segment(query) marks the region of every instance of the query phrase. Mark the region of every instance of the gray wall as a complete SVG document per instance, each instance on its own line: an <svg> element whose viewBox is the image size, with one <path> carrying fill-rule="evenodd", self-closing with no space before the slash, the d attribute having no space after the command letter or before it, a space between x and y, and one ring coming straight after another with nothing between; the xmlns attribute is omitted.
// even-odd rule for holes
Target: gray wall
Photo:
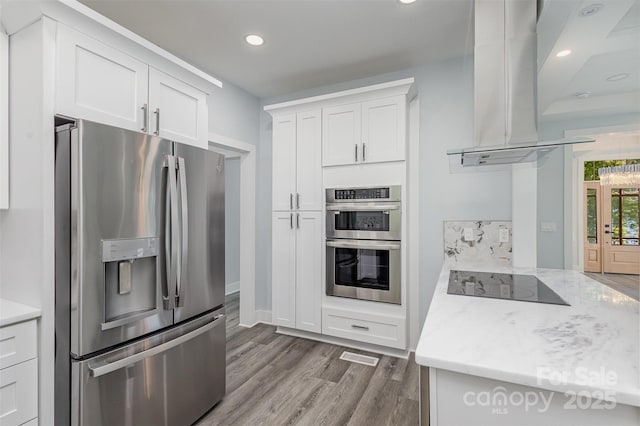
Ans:
<svg viewBox="0 0 640 426"><path fill-rule="evenodd" d="M258 136L260 104L258 98L239 88L224 81L222 89L215 89L208 99L209 132L218 134L254 145L258 144Z"/></svg>
<svg viewBox="0 0 640 426"><path fill-rule="evenodd" d="M239 215L240 203L240 158L227 158L225 161L225 281L228 293L230 283L231 284L238 282L240 278L239 273L240 239L240 219Z"/></svg>
<svg viewBox="0 0 640 426"><path fill-rule="evenodd" d="M537 263L538 267L564 269L564 159L564 149L556 149L549 152L543 162L538 161L537 186ZM556 231L541 231L541 223L555 224Z"/></svg>
<svg viewBox="0 0 640 426"><path fill-rule="evenodd" d="M420 104L420 212L421 216L420 241L421 268L420 273L420 322L424 319L443 261L443 220L511 220L511 171L450 174L446 153L448 149L472 145L473 131L473 58L462 58L377 76L260 100L263 105L368 85L413 76L416 80L416 87ZM271 261L270 256L271 234L270 226L271 198L271 117L261 111L260 124L260 141L257 152L257 211L256 304L259 309L271 309Z"/></svg>

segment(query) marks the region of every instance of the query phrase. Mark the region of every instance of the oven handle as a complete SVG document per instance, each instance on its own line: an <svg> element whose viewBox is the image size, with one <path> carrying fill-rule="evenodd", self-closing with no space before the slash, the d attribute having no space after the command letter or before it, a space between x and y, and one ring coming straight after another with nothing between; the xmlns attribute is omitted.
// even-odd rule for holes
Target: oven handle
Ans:
<svg viewBox="0 0 640 426"><path fill-rule="evenodd" d="M400 250L401 246L400 243L385 242L381 241L369 240L326 240L326 246L329 247L339 248L360 249L369 249L392 250Z"/></svg>
<svg viewBox="0 0 640 426"><path fill-rule="evenodd" d="M391 204L384 204L362 203L341 203L339 204L327 204L326 207L327 211L383 211L400 210L400 205L395 203Z"/></svg>

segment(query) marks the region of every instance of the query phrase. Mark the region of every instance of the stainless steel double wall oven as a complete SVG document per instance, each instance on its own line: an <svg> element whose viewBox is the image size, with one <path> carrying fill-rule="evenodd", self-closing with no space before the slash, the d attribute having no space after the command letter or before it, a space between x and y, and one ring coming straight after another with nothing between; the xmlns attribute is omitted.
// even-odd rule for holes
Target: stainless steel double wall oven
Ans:
<svg viewBox="0 0 640 426"><path fill-rule="evenodd" d="M401 186L383 186L363 188L335 188L326 190L326 225L327 237L326 244L327 280L326 291L327 295L398 304L401 304Z"/></svg>

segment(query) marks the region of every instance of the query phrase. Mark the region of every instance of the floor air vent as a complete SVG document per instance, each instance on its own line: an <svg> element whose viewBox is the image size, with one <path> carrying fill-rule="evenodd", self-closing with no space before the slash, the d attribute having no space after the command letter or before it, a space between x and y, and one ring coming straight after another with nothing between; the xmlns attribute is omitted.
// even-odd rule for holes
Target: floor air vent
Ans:
<svg viewBox="0 0 640 426"><path fill-rule="evenodd" d="M340 359L365 365L375 367L380 359L374 357L358 354L346 351L343 351L342 356L341 354Z"/></svg>

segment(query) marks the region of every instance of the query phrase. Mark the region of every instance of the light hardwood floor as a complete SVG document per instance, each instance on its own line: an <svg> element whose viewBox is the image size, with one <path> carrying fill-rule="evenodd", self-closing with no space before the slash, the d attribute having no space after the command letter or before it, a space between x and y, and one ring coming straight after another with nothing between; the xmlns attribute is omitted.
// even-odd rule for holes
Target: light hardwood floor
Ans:
<svg viewBox="0 0 640 426"><path fill-rule="evenodd" d="M276 334L275 327L261 324L249 329L238 326L238 293L227 298L227 393L224 399L197 423L199 426L226 425L418 425L419 407L418 380L419 370L412 358L407 360L374 354L315 341ZM370 367L338 359L343 350L380 357L377 367Z"/></svg>
<svg viewBox="0 0 640 426"><path fill-rule="evenodd" d="M601 273L596 273L584 272L585 275L606 285L628 296L640 301L640 276L636 275Z"/></svg>

